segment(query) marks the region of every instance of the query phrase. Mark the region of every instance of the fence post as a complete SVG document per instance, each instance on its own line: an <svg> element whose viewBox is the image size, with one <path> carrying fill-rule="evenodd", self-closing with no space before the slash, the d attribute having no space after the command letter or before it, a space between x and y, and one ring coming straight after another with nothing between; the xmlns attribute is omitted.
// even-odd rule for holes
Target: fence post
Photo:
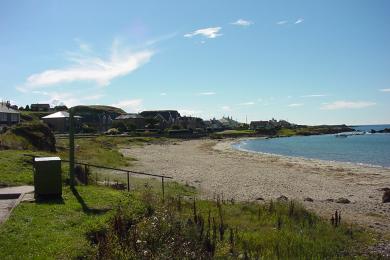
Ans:
<svg viewBox="0 0 390 260"><path fill-rule="evenodd" d="M163 201L164 203L165 194L164 179L164 177L161 178L162 184L162 195Z"/></svg>
<svg viewBox="0 0 390 260"><path fill-rule="evenodd" d="M72 108L69 111L69 171L70 185L72 188L75 184L74 174L75 174L74 170L75 164L75 159L74 140L74 112Z"/></svg>
<svg viewBox="0 0 390 260"><path fill-rule="evenodd" d="M129 193L130 191L130 183L129 176L129 172L127 172L127 189Z"/></svg>

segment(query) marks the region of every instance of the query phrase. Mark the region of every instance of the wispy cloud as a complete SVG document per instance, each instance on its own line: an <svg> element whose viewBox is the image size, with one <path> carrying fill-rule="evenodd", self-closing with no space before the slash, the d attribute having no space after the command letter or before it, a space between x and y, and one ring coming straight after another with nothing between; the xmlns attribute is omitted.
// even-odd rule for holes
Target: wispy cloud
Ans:
<svg viewBox="0 0 390 260"><path fill-rule="evenodd" d="M91 48L90 44L87 43L78 38L75 38L74 40L78 45L81 51L87 52L91 52L92 50L92 46Z"/></svg>
<svg viewBox="0 0 390 260"><path fill-rule="evenodd" d="M159 94L162 96L166 96L168 94L164 92Z"/></svg>
<svg viewBox="0 0 390 260"><path fill-rule="evenodd" d="M148 62L154 54L154 52L150 50L144 50L136 52L131 52L125 49L121 49L118 43L114 41L111 51L111 56L107 59L101 58L97 56L86 56L83 54L72 54L69 58L73 63L67 67L60 69L48 69L42 72L34 74L28 77L24 85L18 88L20 91L26 91L46 87L57 84L78 81L89 81L96 82L98 85L103 86L108 85L112 79L129 74Z"/></svg>
<svg viewBox="0 0 390 260"><path fill-rule="evenodd" d="M293 104L289 104L288 107L297 107L304 106L304 104L302 103L291 103Z"/></svg>
<svg viewBox="0 0 390 260"><path fill-rule="evenodd" d="M309 95L302 95L301 98L305 98L320 97L325 97L329 95L323 94L311 94Z"/></svg>
<svg viewBox="0 0 390 260"><path fill-rule="evenodd" d="M384 88L386 89L381 89L378 91L385 92L390 92L390 88Z"/></svg>
<svg viewBox="0 0 390 260"><path fill-rule="evenodd" d="M118 102L111 105L112 106L121 108L127 112L139 112L141 109L143 102L143 100L141 99L133 99L129 100L122 100Z"/></svg>
<svg viewBox="0 0 390 260"><path fill-rule="evenodd" d="M252 101L248 101L250 102L244 102L239 104L239 105L246 106L254 105L256 103Z"/></svg>
<svg viewBox="0 0 390 260"><path fill-rule="evenodd" d="M278 25L283 25L288 23L288 21L286 20L282 20L275 23Z"/></svg>
<svg viewBox="0 0 390 260"><path fill-rule="evenodd" d="M242 26L246 27L251 25L254 24L252 21L250 21L242 19L238 19L237 21L230 23L233 25Z"/></svg>
<svg viewBox="0 0 390 260"><path fill-rule="evenodd" d="M222 28L223 27L211 27L209 28L205 28L196 30L190 33L185 34L184 37L190 38L195 36L199 35L203 36L207 38L215 38L223 35L219 33Z"/></svg>
<svg viewBox="0 0 390 260"><path fill-rule="evenodd" d="M101 93L90 94L91 90L85 90L83 91L70 92L56 91L52 91L48 92L44 91L32 91L32 94L40 95L44 97L38 101L44 103L48 103L53 106L60 105L65 105L71 107L82 104L89 103L93 101L99 100L105 96Z"/></svg>
<svg viewBox="0 0 390 260"><path fill-rule="evenodd" d="M303 18L300 18L296 20L295 23L295 24L299 24L305 21L304 20Z"/></svg>
<svg viewBox="0 0 390 260"><path fill-rule="evenodd" d="M324 103L321 107L322 110L328 110L347 109L357 109L364 108L374 106L377 104L375 102L363 101L356 101L358 102L351 101L334 101L336 102L328 103Z"/></svg>
<svg viewBox="0 0 390 260"><path fill-rule="evenodd" d="M216 95L216 93L214 92L202 92L197 95L207 96L212 95Z"/></svg>

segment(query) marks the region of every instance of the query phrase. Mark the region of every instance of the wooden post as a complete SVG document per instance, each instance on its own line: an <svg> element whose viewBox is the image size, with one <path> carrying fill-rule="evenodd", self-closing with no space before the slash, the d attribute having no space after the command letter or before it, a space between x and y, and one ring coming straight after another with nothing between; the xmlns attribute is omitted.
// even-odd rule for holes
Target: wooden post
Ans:
<svg viewBox="0 0 390 260"><path fill-rule="evenodd" d="M70 185L72 188L75 184L75 178L74 180L75 172L74 174L75 160L74 141L74 112L72 108L69 111L69 171Z"/></svg>
<svg viewBox="0 0 390 260"><path fill-rule="evenodd" d="M164 181L164 177L161 178L162 182L162 197L164 203L165 192Z"/></svg>
<svg viewBox="0 0 390 260"><path fill-rule="evenodd" d="M129 193L130 191L130 185L129 172L127 172L127 189Z"/></svg>

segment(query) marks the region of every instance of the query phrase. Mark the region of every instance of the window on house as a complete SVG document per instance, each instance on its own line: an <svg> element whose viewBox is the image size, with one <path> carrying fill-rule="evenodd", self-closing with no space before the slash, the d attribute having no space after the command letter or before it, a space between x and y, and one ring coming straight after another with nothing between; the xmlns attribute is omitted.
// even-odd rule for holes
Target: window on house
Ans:
<svg viewBox="0 0 390 260"><path fill-rule="evenodd" d="M0 113L0 121L2 122L6 122L7 120L7 114L5 113Z"/></svg>
<svg viewBox="0 0 390 260"><path fill-rule="evenodd" d="M19 120L19 115L17 114L11 114L11 122L18 122Z"/></svg>

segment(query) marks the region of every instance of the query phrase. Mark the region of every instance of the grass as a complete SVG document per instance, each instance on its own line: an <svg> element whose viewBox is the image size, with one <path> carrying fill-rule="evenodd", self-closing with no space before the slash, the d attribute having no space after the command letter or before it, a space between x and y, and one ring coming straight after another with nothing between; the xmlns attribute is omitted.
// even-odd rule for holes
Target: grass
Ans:
<svg viewBox="0 0 390 260"><path fill-rule="evenodd" d="M7 150L0 150L0 185L11 186L27 184L33 184L32 171L31 159L22 155L26 153L29 153L29 151Z"/></svg>
<svg viewBox="0 0 390 260"><path fill-rule="evenodd" d="M254 135L257 133L253 130L245 129L241 130L226 130L214 133L209 136L212 138L226 138L232 137L249 136Z"/></svg>
<svg viewBox="0 0 390 260"><path fill-rule="evenodd" d="M76 188L85 206L78 201L76 196L72 192L69 187L64 188L63 202L33 203L21 203L13 212L9 220L4 224L0 226L0 259L8 259L23 258L27 259L38 258L64 258L68 259L83 255L90 254L92 249L87 239L86 234L88 230L107 221L111 214L108 210L113 208L123 197L123 193L115 190L102 187L88 186L83 187L81 186Z"/></svg>
<svg viewBox="0 0 390 260"><path fill-rule="evenodd" d="M31 258L100 258L104 259L139 258L187 258L193 254L197 257L236 258L252 258L261 257L267 259L280 258L284 259L299 258L316 259L342 257L351 257L359 254L359 247L371 242L370 235L357 228L345 225L334 227L327 221L306 210L298 203L269 202L265 203L223 201L219 199L214 201L198 200L194 203L191 197L196 197L195 189L171 182L167 187L167 196L163 204L161 200L161 192L148 185L131 193L123 192L106 187L92 186L77 186L74 192L66 185L63 190L63 201L43 202L39 203L23 202L16 208L8 221L0 226L0 259Z"/></svg>
<svg viewBox="0 0 390 260"><path fill-rule="evenodd" d="M194 203L192 199L185 199L178 195L168 198L164 204L150 192L146 191L134 195L133 199L139 203L122 204L103 230L96 230L90 234L97 249L96 258L120 259L126 257L137 259L142 258L189 258L193 256L200 258L231 258L298 259L302 258L313 259L326 259L342 257L351 257L359 254L359 245L370 243L371 239L368 234L359 229L343 225L335 227L305 209L299 204L294 202L286 203L282 202L256 203L238 203L218 200L214 201L199 200ZM139 210L139 205L143 205L143 210Z"/></svg>
<svg viewBox="0 0 390 260"><path fill-rule="evenodd" d="M371 242L371 234L346 224L334 228L329 222L304 209L300 204L293 202L289 203L269 202L264 203L224 201L219 198L214 201L198 200L194 203L192 198L197 196L197 192L194 188L172 182L167 183L165 202L161 201L161 180L142 178L131 178L132 193L128 193L101 186L78 186L74 192L68 186L64 186L63 201L40 203L21 203L15 210L8 221L0 226L0 259L29 258L78 258L78 257L115 259L120 258L189 258L193 257L240 258L323 258L352 257L360 254L359 250ZM122 138L101 136L96 138L77 139L78 150L77 160L117 167L126 166L132 163L119 154L118 148L126 146L141 145L152 142L165 141L152 138ZM22 154L29 151L0 150L0 180L4 185L32 184L32 175L31 166ZM59 155L63 158L67 158L67 141L63 140L58 143L59 148L57 153L42 153L42 155ZM111 172L106 172L101 177L126 183L126 177L122 175L115 175ZM67 176L67 164L62 170Z"/></svg>
<svg viewBox="0 0 390 260"><path fill-rule="evenodd" d="M129 158L126 158L120 153L119 148L126 147L128 148L132 146L141 145L154 142L161 142L164 140L160 140L150 137L118 137L99 136L99 137L75 139L76 153L76 157L78 161L107 166L112 167L117 167L130 166L133 159ZM62 158L68 158L68 139L61 139L57 141L57 147Z"/></svg>
<svg viewBox="0 0 390 260"><path fill-rule="evenodd" d="M100 136L102 137L77 139L75 143L80 147L76 152L76 158L78 161L118 168L130 166L133 159L122 155L118 149L125 146L127 147L143 145L147 143L158 142L164 142L166 139L159 139L148 137L128 137L124 138ZM33 183L32 166L30 163L32 158L23 156L23 154L31 154L39 156L58 156L63 159L69 159L68 141L67 139L57 140L57 152L50 152L26 150L0 150L0 185L7 186L13 186ZM68 174L68 163L62 163L63 175L63 180L66 181Z"/></svg>
<svg viewBox="0 0 390 260"><path fill-rule="evenodd" d="M292 129L288 129L284 128L279 130L278 129L277 135L280 136L292 136L297 135L297 132Z"/></svg>

